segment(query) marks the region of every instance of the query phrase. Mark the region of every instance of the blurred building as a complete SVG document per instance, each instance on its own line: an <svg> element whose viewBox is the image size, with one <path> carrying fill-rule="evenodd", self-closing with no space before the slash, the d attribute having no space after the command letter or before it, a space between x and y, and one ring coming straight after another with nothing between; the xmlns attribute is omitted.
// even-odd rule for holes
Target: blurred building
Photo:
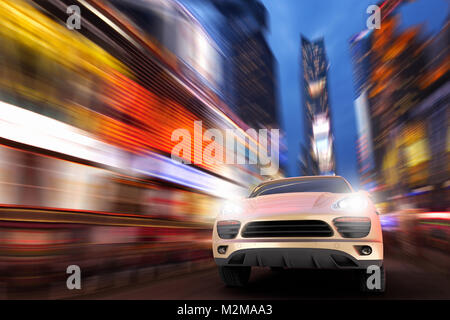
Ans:
<svg viewBox="0 0 450 320"><path fill-rule="evenodd" d="M310 41L302 35L301 40L301 83L302 105L304 121L305 139L305 146L302 150L302 162L306 164L302 166L302 175L323 175L335 173L335 161L334 148L328 90L328 79L327 75L329 67L328 61L326 55L324 40L320 39L315 41Z"/></svg>
<svg viewBox="0 0 450 320"><path fill-rule="evenodd" d="M219 51L200 24L181 6L172 1L133 1L127 6L125 1L94 1L78 3L83 10L82 27L78 32L66 28L67 13L59 0L32 1L19 0L0 3L0 45L5 49L0 51L0 104L2 111L0 115L0 144L16 148L17 152L5 150L1 157L0 174L8 186L0 197L0 204L61 208L75 210L93 210L150 215L149 194L157 194L159 188L172 195L188 195L193 198L205 198L207 202L220 204L220 196L245 195L247 186L262 181L257 169L248 170L248 165L228 165L206 161L189 166L171 159L171 152L178 142L170 139L175 130L185 128L195 140L193 121L202 120L204 130L211 128L241 130L234 117L222 112L226 105L218 94L221 83L220 63L216 64ZM83 177L79 197L67 197L71 182L62 177L73 169L77 171L76 177ZM10 172L7 160L11 153L11 163L23 165L28 171L20 169ZM194 163L192 153L183 154L184 159ZM258 151L248 144L244 149L246 153ZM112 192L105 197L89 189L95 187L99 193ZM121 197L131 189L133 196ZM246 140L240 140L235 144L244 145ZM179 30L184 30L188 35L182 36ZM48 178L51 173L59 178Z"/></svg>
<svg viewBox="0 0 450 320"><path fill-rule="evenodd" d="M277 66L277 62L266 40L266 33L268 29L268 13L264 6L257 0L238 1L234 0L209 1L203 0L177 0L180 4L196 18L217 47L221 57L222 77L222 84L220 88L220 95L227 104L222 110L226 114L235 114L238 118L237 122L244 128L251 128L255 129L268 128L280 129ZM285 172L287 165L287 152L286 139L282 138L280 142L280 172ZM285 136L281 130L281 137Z"/></svg>
<svg viewBox="0 0 450 320"><path fill-rule="evenodd" d="M194 120L202 120L205 128L236 128L228 116L220 112L222 100L216 93L221 74L214 69L215 53L207 35L193 19L173 3L152 1L150 11L143 10L144 2L132 2L125 12L105 1L9 0L0 2L0 224L0 232L3 237L0 259L0 290L6 287L18 292L27 292L30 287L45 287L60 280L61 271L71 264L80 265L86 278L95 273L105 275L118 271L181 263L202 258L210 259L210 224L220 209L223 199L233 195L245 196L249 184L262 179L239 166L219 166L203 163L191 166L173 160L170 155L176 142L171 139L173 131L183 127L191 131ZM66 26L68 3L80 5L82 13L81 30L69 30ZM181 42L171 42L178 34L176 28L183 28L192 38L182 44L187 52L180 49ZM144 22L156 22L147 33L137 22L140 18ZM159 14L168 19L160 25ZM182 156L188 161L191 157L187 153Z"/></svg>
<svg viewBox="0 0 450 320"><path fill-rule="evenodd" d="M410 202L414 205L413 197L420 195L421 199L417 205L444 209L450 206L441 192L448 189L449 174L448 159L449 112L448 105L449 88L448 19L438 34L433 36L425 34L422 26L414 26L400 31L398 6L402 1L383 1L379 5L390 5L391 9L388 14L384 14L380 30L364 30L353 37L350 41L350 48L354 67L355 105L358 133L358 143L357 147L361 185L370 190L379 192L379 199L388 200L411 196Z"/></svg>
<svg viewBox="0 0 450 320"><path fill-rule="evenodd" d="M306 148L304 144L300 144L300 151L298 159L300 171L301 176L302 175L312 175L316 174L319 170L318 169L318 164L313 158L311 152Z"/></svg>
<svg viewBox="0 0 450 320"><path fill-rule="evenodd" d="M222 53L223 81L224 96L230 107L243 121L249 128L280 128L278 114L278 102L277 65L276 61L265 37L268 27L268 14L263 4L256 0L219 0L209 1L201 0L185 1L179 1L196 16L202 25L216 43Z"/></svg>
<svg viewBox="0 0 450 320"><path fill-rule="evenodd" d="M374 189L376 186L375 179L376 173L379 167L376 167L372 134L374 129L372 127L370 103L368 94L371 83L371 75L373 64L373 57L370 53L372 45L372 34L373 30L366 29L353 36L350 40L350 50L353 66L353 75L355 94L354 108L355 112L358 138L356 148L360 179L361 185L368 189ZM381 1L377 4L381 9L381 18L383 26L386 19L392 15L392 14L403 1L401 0L388 0Z"/></svg>
<svg viewBox="0 0 450 320"><path fill-rule="evenodd" d="M144 33L156 50L159 50L165 61L173 64L177 70L191 82L205 92L210 91L222 99L223 74L221 53L216 44L209 36L197 19L192 16L188 10L174 0L167 1L161 0L110 0L111 5L118 11L127 18L129 23Z"/></svg>

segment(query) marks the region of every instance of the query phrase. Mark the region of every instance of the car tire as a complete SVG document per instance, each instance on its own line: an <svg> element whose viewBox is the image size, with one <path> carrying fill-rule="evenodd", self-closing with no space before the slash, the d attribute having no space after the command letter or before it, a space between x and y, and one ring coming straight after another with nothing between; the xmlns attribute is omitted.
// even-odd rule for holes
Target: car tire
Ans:
<svg viewBox="0 0 450 320"><path fill-rule="evenodd" d="M366 269L357 271L359 272L359 287L361 292L368 293L375 293L380 294L385 292L386 284L386 273L383 264L380 268L380 288L376 288L370 289L367 285L367 281L371 275L367 273Z"/></svg>
<svg viewBox="0 0 450 320"><path fill-rule="evenodd" d="M247 284L250 277L251 267L243 266L219 266L219 274L222 280L227 286L232 287L242 287Z"/></svg>

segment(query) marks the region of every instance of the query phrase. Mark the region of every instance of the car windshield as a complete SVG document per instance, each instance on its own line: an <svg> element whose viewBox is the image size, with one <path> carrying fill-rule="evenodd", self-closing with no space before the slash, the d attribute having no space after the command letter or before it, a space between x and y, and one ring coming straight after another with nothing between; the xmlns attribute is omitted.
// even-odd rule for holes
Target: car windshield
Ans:
<svg viewBox="0 0 450 320"><path fill-rule="evenodd" d="M270 183L258 187L251 193L250 198L266 195L275 194L287 193L306 192L319 192L342 193L348 193L352 192L348 184L345 180L337 178L322 178L320 179L307 179L303 180L291 181L288 180L279 182Z"/></svg>

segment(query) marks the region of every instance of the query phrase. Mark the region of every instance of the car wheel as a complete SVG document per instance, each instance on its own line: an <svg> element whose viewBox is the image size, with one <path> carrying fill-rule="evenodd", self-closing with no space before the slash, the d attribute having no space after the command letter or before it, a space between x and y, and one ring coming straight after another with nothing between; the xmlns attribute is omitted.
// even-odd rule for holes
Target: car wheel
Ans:
<svg viewBox="0 0 450 320"><path fill-rule="evenodd" d="M227 286L232 287L242 287L247 284L250 277L251 267L243 266L233 267L235 266L219 266L219 273L222 280Z"/></svg>
<svg viewBox="0 0 450 320"><path fill-rule="evenodd" d="M372 275L373 274L367 273L366 269L357 271L359 272L359 287L361 292L372 293L383 293L385 292L386 282L386 274L384 266L380 266L380 287L378 288L369 288L368 284L367 283L369 279Z"/></svg>

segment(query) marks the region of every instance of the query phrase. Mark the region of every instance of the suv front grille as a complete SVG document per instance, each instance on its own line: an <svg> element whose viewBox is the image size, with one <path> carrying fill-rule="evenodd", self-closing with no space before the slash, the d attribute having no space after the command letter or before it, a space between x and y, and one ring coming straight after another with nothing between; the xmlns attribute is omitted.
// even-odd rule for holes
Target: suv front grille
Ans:
<svg viewBox="0 0 450 320"><path fill-rule="evenodd" d="M286 237L332 237L333 232L330 226L326 222L318 220L282 220L280 221L263 221L251 222L246 225L242 232L242 237L245 238Z"/></svg>

